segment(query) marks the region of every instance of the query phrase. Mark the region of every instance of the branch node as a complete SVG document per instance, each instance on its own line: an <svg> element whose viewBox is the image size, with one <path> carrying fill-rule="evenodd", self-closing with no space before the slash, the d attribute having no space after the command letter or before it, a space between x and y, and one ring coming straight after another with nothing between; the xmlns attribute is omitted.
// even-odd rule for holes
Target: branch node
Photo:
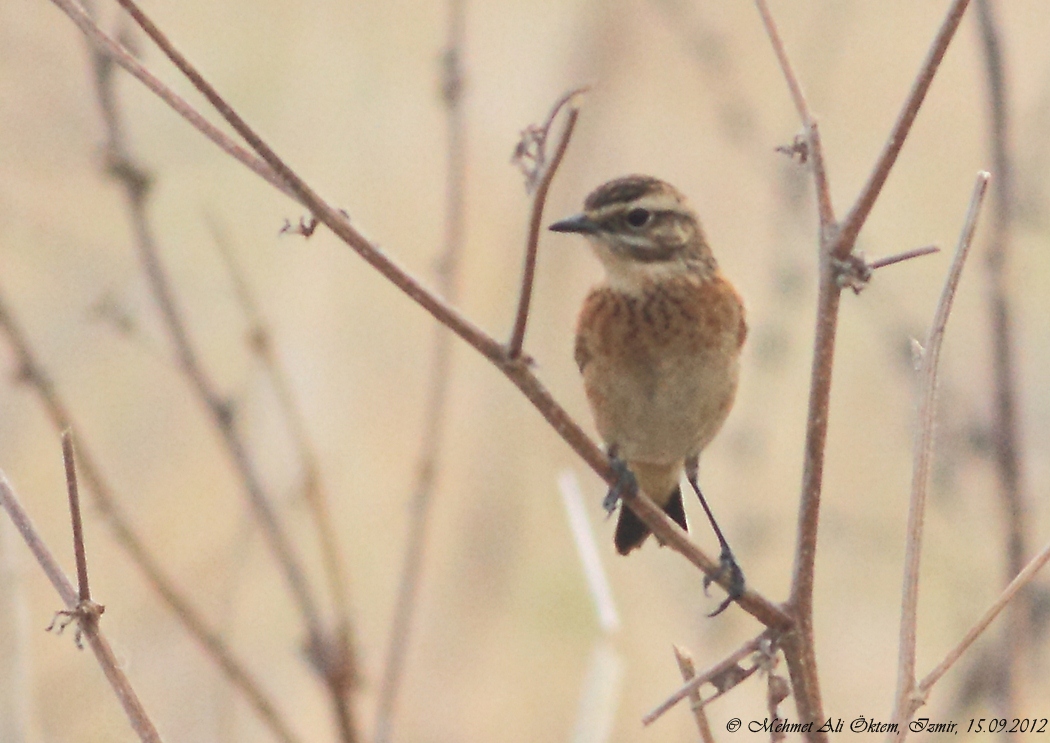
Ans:
<svg viewBox="0 0 1050 743"><path fill-rule="evenodd" d="M105 606L88 599L79 601L76 607L71 610L60 610L55 612L51 622L44 631L60 634L72 623L76 623L74 638L75 645L79 650L83 650L83 643L82 638L84 633L96 628L100 617L105 612Z"/></svg>
<svg viewBox="0 0 1050 743"><path fill-rule="evenodd" d="M587 85L570 91L562 96L554 105L544 125L531 124L521 131L521 135L512 155L511 162L519 168L525 177L526 192L531 194L537 189L544 175L548 170L547 165L548 159L547 144L551 128L560 111L577 97L590 89ZM575 111L575 106L570 107Z"/></svg>
<svg viewBox="0 0 1050 743"><path fill-rule="evenodd" d="M311 634L304 649L307 660L321 678L325 679L328 685L343 695L358 684L359 676L355 663L350 640L346 632L339 632L335 634Z"/></svg>
<svg viewBox="0 0 1050 743"><path fill-rule="evenodd" d="M293 225L286 217L278 234L283 235L289 234L296 235L306 238L311 237L319 224L319 220L314 215L308 216L301 216L297 224Z"/></svg>
<svg viewBox="0 0 1050 743"><path fill-rule="evenodd" d="M808 136L804 133L800 133L795 135L790 145L781 145L776 147L775 151L785 155L800 165L804 165L808 162L810 154L810 148Z"/></svg>
<svg viewBox="0 0 1050 743"><path fill-rule="evenodd" d="M464 79L460 62L460 55L458 49L454 47L449 47L442 56L442 70L441 93L442 100L447 108L452 109L457 106L463 95Z"/></svg>
<svg viewBox="0 0 1050 743"><path fill-rule="evenodd" d="M236 405L231 399L217 397L211 400L209 404L213 411L221 426L228 428L232 427L234 422Z"/></svg>
<svg viewBox="0 0 1050 743"><path fill-rule="evenodd" d="M848 288L858 295L866 287L870 280L873 272L871 267L865 259L862 251L856 250L843 259L832 257L830 259L836 285L841 289Z"/></svg>
<svg viewBox="0 0 1050 743"><path fill-rule="evenodd" d="M137 201L143 201L149 193L153 183L153 177L150 172L136 163L131 159L110 148L106 158L105 172L111 177L125 185L133 199Z"/></svg>

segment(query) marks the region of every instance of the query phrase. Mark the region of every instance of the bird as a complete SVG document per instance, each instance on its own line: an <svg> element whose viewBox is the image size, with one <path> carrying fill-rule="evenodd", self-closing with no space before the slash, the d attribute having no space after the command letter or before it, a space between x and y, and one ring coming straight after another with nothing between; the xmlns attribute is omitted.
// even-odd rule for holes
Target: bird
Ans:
<svg viewBox="0 0 1050 743"><path fill-rule="evenodd" d="M584 301L577 322L574 354L595 423L618 479L604 502L610 514L626 488L638 487L683 528L687 529L680 483L684 473L696 493L718 539L721 549L719 578L728 577L729 595L716 614L744 592L744 576L700 489L697 474L700 454L722 427L733 405L738 385L740 356L748 331L743 301L731 282L722 274L697 216L677 189L663 180L645 175L630 175L606 182L587 195L582 212L549 225L550 231L583 235L604 268L604 280L592 289ZM614 537L615 549L624 556L642 545L651 531L629 508L621 507ZM705 575L705 588L714 579Z"/></svg>

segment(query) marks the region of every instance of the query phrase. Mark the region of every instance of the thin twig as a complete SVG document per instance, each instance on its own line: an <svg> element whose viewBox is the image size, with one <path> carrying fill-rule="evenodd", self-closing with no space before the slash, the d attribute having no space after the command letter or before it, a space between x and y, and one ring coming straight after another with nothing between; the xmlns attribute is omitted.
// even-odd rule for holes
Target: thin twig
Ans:
<svg viewBox="0 0 1050 743"><path fill-rule="evenodd" d="M649 725L668 711L679 702L688 697L705 683L714 682L739 664L744 658L761 649L763 644L776 637L776 632L771 629L767 629L759 635L749 640L727 657L703 672L691 678L659 705L642 718L643 725Z"/></svg>
<svg viewBox="0 0 1050 743"><path fill-rule="evenodd" d="M1006 269L1010 251L1016 195L1010 140L1008 92L1003 43L990 0L977 0L975 7L985 63L988 97L990 151L996 183L993 191L990 238L986 261L989 290L990 337L994 400L992 425L995 463L1006 534L1005 582L1010 581L1023 566L1027 549L1025 489L1020 436L1021 426L1018 401L1016 351ZM1013 718L1020 661L1024 654L1030 613L1026 596L1022 595L1013 605L1007 619L1001 663L1005 681L1000 716Z"/></svg>
<svg viewBox="0 0 1050 743"><path fill-rule="evenodd" d="M78 592L81 602L90 602L91 598L87 567L86 553L83 535L83 528L75 463L73 442L71 431L67 429L63 432L61 437L69 503L78 583Z"/></svg>
<svg viewBox="0 0 1050 743"><path fill-rule="evenodd" d="M201 116L196 109L157 78L122 45L103 32L94 21L75 0L51 0L54 4L68 16L87 37L97 51L105 55L145 85L191 125L225 152L246 166L273 186L293 199L298 198L264 161L250 152Z"/></svg>
<svg viewBox="0 0 1050 743"><path fill-rule="evenodd" d="M142 572L145 580L158 594L172 613L213 660L232 686L240 692L261 720L281 743L299 743L276 707L247 669L233 654L218 631L211 627L171 577L167 575L147 545L147 540L140 537L121 507L117 498L81 439L77 455L79 472L93 498L95 508L107 520L117 543ZM78 430L54 383L30 346L27 337L0 295L0 331L5 333L20 368L20 378L35 390L55 431Z"/></svg>
<svg viewBox="0 0 1050 743"><path fill-rule="evenodd" d="M756 6L760 14L762 21L783 74L800 120L806 126L814 120L800 83L787 54L777 26L769 9L766 0L756 0Z"/></svg>
<svg viewBox="0 0 1050 743"><path fill-rule="evenodd" d="M996 600L966 634L955 647L950 650L945 657L917 686L917 696L925 699L930 690L984 631L996 617L1050 560L1050 543L1048 543L1015 577Z"/></svg>
<svg viewBox="0 0 1050 743"><path fill-rule="evenodd" d="M756 0L756 5L800 119L805 130L805 160L811 163L816 191L822 241L831 236L836 224L831 198L817 122L809 107L800 83L788 56L777 26L765 0Z"/></svg>
<svg viewBox="0 0 1050 743"><path fill-rule="evenodd" d="M400 267L354 228L343 214L328 204L276 155L243 120L172 46L168 40L131 0L119 0L146 32L257 152L288 183L298 199L313 215L388 280L497 367L523 394L565 442L609 485L617 483L617 474L610 465L606 456L562 406L557 403L523 360L509 360L503 346ZM656 536L710 576L719 577L723 584L727 582L719 566L688 538L687 534L647 498L626 497L625 501ZM793 620L783 609L754 591L748 591L737 603L766 626L784 628L791 626Z"/></svg>
<svg viewBox="0 0 1050 743"><path fill-rule="evenodd" d="M581 88L566 93L555 105L545 126L538 130L536 136L538 143L536 162L542 173L535 190L532 204L518 307L515 321L507 352L510 359L517 359L521 355L531 299L543 213L549 188L567 149L579 115L579 109L569 102L587 89ZM567 104L568 108L567 118L552 159L546 164L546 145L557 114Z"/></svg>
<svg viewBox="0 0 1050 743"><path fill-rule="evenodd" d="M705 711L702 697L700 691L696 688L689 696L693 713L701 740L705 743L714 743L714 737ZM677 664L684 680L688 682L695 677L695 668L692 656L685 648L674 646L674 652Z"/></svg>
<svg viewBox="0 0 1050 743"><path fill-rule="evenodd" d="M899 646L897 688L893 721L903 724L915 683L915 661L919 574L922 546L925 509L933 447L935 408L940 353L947 322L976 227L978 217L988 186L990 175L982 171L978 176L957 248L924 346L921 369L921 397L918 413L918 434L915 439L912 486L908 518ZM902 724L900 737L906 734Z"/></svg>
<svg viewBox="0 0 1050 743"><path fill-rule="evenodd" d="M452 365L453 337L445 326L437 324L433 330L430 373L423 419L423 437L414 479L406 545L377 702L374 735L376 743L383 743L391 739L395 708L402 685L428 540L431 510L444 439ZM446 171L444 244L437 261L436 290L450 303L458 302L461 264L465 231L466 145L466 124L463 104L464 84L465 0L449 0L447 8L447 38L442 77L442 97L446 111Z"/></svg>
<svg viewBox="0 0 1050 743"><path fill-rule="evenodd" d="M871 261L867 265L869 269L874 270L919 257L932 254L939 252L940 248L935 245L928 245L888 256Z"/></svg>
<svg viewBox="0 0 1050 743"><path fill-rule="evenodd" d="M969 0L954 0L931 46L873 170L855 203L843 221L833 251L837 257L843 257L851 251L858 235L872 208L903 146L939 66L968 6Z"/></svg>
<svg viewBox="0 0 1050 743"><path fill-rule="evenodd" d="M122 706L132 727L141 740L148 743L160 743L161 738L125 674L111 647L95 621L88 619L80 621L79 628L87 638L99 664ZM0 470L0 505L8 514L70 613L76 613L82 605L79 595L34 527L30 518L21 505L5 474Z"/></svg>

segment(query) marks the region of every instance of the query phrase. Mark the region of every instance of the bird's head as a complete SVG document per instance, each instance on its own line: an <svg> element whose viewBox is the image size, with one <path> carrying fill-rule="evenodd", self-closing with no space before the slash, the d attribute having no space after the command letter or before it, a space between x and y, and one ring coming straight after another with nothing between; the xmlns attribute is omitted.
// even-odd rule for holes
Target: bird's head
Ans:
<svg viewBox="0 0 1050 743"><path fill-rule="evenodd" d="M650 281L679 274L711 275L718 268L695 214L686 204L683 196L670 184L649 176L631 175L607 182L588 195L581 213L550 225L551 231L582 234L586 237L605 267L611 283L631 289Z"/></svg>

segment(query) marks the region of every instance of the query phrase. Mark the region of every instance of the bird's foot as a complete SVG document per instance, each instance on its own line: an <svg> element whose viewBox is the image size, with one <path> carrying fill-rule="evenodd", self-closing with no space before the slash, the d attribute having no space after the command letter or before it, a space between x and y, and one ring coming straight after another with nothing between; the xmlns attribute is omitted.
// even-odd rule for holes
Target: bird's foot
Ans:
<svg viewBox="0 0 1050 743"><path fill-rule="evenodd" d="M610 451L609 456L610 465L616 475L616 483L610 487L602 505L609 517L614 512L618 503L624 495L634 495L638 489L638 484L635 476L624 460L619 458L614 451Z"/></svg>
<svg viewBox="0 0 1050 743"><path fill-rule="evenodd" d="M720 614L732 603L745 594L745 580L744 575L731 550L725 547L720 554L720 568L714 576L705 575L703 582L704 593L708 596L708 588L712 583L726 581L727 596L708 617L714 617Z"/></svg>

